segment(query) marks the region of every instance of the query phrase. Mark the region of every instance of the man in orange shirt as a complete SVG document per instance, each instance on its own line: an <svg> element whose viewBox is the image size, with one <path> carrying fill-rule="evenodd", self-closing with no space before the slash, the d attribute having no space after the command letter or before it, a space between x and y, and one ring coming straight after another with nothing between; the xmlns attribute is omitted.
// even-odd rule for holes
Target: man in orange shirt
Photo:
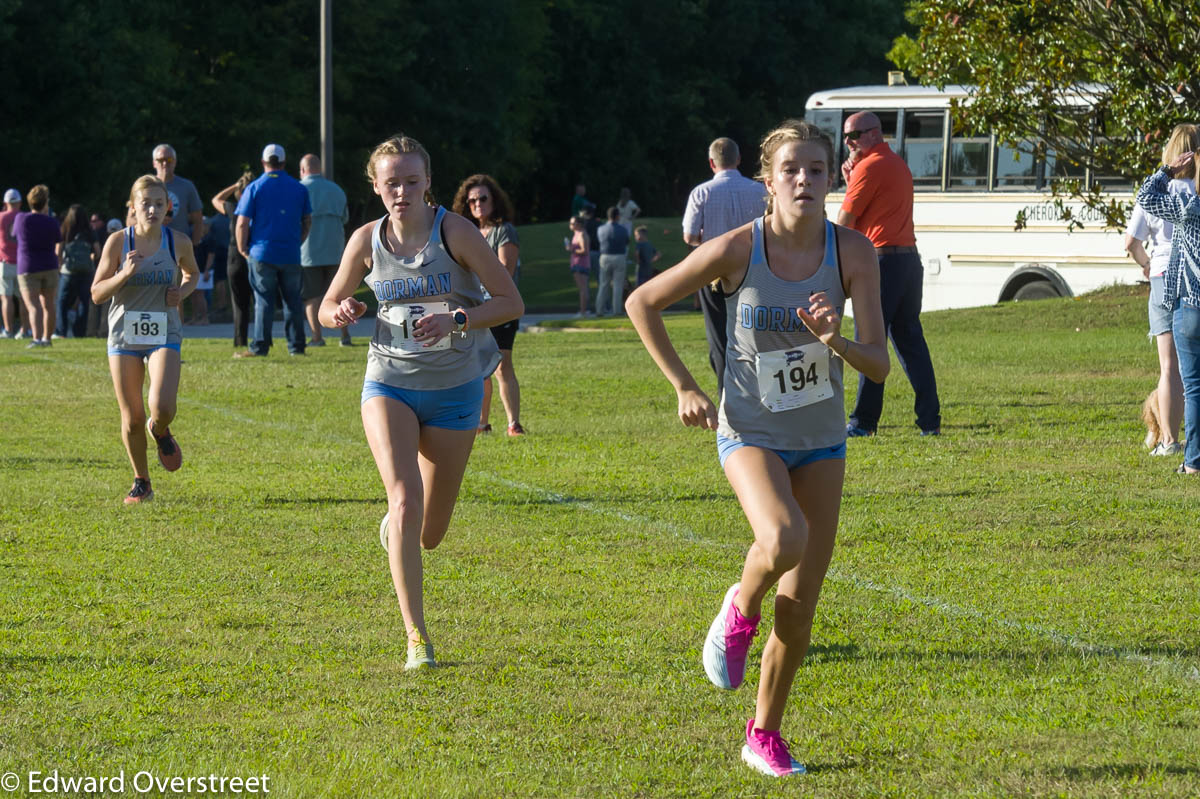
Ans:
<svg viewBox="0 0 1200 799"><path fill-rule="evenodd" d="M913 179L905 161L884 142L879 119L874 113L863 111L846 118L843 130L851 154L841 168L848 187L836 222L865 234L874 243L879 261L884 322L899 361L915 392L914 408L922 435L940 435L940 406L933 367L920 320L924 269L915 242L913 223ZM874 436L882 412L884 384L874 382L859 374L857 400L847 428L848 437Z"/></svg>

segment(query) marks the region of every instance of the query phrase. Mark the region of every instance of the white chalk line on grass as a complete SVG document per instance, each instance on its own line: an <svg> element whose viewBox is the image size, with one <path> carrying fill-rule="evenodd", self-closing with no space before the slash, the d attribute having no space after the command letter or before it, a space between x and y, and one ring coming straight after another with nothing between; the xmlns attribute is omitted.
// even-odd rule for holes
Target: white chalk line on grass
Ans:
<svg viewBox="0 0 1200 799"><path fill-rule="evenodd" d="M937 599L916 594L899 587L882 584L830 567L826 578L863 590L889 596L896 600L923 606L953 618L969 619L1041 638L1088 656L1115 658L1169 672L1190 682L1200 682L1200 667L1175 657L1153 656L1134 650L1095 644L1039 624L1009 620L999 616ZM535 495L551 504L563 505L645 527L651 525L687 542L741 551L746 547L742 545L715 541L688 528L663 520L632 513L525 484L483 470L472 470L467 473L503 486ZM181 396L178 402L245 424L303 434L343 445L365 445L364 439L305 430L294 425L263 421L228 409ZM46 359L79 370L94 371L86 367L50 357Z"/></svg>

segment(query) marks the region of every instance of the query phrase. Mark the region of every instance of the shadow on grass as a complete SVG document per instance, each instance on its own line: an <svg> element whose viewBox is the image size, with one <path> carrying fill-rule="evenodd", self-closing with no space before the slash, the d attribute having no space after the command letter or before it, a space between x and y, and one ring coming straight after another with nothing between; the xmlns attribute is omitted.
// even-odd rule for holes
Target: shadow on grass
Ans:
<svg viewBox="0 0 1200 799"><path fill-rule="evenodd" d="M493 505L510 506L552 506L587 503L600 504L616 507L644 506L648 503L677 502L698 502L727 501L732 499L731 494L719 492L709 492L669 496L657 495L647 495L636 497L628 495L618 496L611 493L592 495L563 495L554 497L530 496L519 489L515 489L511 492L479 492L478 496Z"/></svg>
<svg viewBox="0 0 1200 799"><path fill-rule="evenodd" d="M268 507L276 507L351 504L386 504L386 499L376 496L365 498L343 497L277 497L267 496L262 499L261 504Z"/></svg>
<svg viewBox="0 0 1200 799"><path fill-rule="evenodd" d="M806 663L811 664L821 663L858 661L862 659L859 655L859 647L855 644L830 644L828 645L810 645L806 657Z"/></svg>
<svg viewBox="0 0 1200 799"><path fill-rule="evenodd" d="M1156 763L1118 763L1087 766L1064 767L1060 769L1044 772L1045 776L1058 777L1074 780L1097 780L1109 778L1129 779L1134 777L1141 778L1162 774L1180 776L1191 776L1200 774L1200 766Z"/></svg>
<svg viewBox="0 0 1200 799"><path fill-rule="evenodd" d="M43 457L21 456L5 456L0 458L0 469L27 470L51 464L75 466L102 466L111 465L111 461L94 458L72 457Z"/></svg>

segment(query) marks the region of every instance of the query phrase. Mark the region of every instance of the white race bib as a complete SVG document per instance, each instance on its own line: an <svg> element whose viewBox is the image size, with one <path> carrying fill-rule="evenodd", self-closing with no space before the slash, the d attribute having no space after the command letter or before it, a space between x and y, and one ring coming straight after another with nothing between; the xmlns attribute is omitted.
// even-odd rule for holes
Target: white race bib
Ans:
<svg viewBox="0 0 1200 799"><path fill-rule="evenodd" d="M756 365L761 402L770 412L780 412L809 405L831 397L835 394L829 376L829 349L819 341L792 349L758 353Z"/></svg>
<svg viewBox="0 0 1200 799"><path fill-rule="evenodd" d="M387 304L379 306L378 315L387 325L386 329L380 331L381 339L390 334L390 341L380 340L380 344L407 352L426 352L450 349L450 337L453 333L447 335L434 344L428 347L413 338L413 326L416 321L429 314L449 314L449 302L428 302L408 304Z"/></svg>
<svg viewBox="0 0 1200 799"><path fill-rule="evenodd" d="M166 345L168 323L167 322L167 312L126 311L124 318L124 342L129 345L145 346L150 345Z"/></svg>

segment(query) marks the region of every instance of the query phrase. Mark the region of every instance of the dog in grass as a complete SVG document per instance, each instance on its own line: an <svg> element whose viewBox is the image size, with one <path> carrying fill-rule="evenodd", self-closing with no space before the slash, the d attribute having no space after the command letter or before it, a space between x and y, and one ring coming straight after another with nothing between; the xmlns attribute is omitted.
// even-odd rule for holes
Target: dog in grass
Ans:
<svg viewBox="0 0 1200 799"><path fill-rule="evenodd" d="M1158 390L1157 388L1148 395L1143 403L1141 411L1141 417L1147 429L1144 445L1148 448L1154 448L1163 438L1163 431L1165 426L1159 416Z"/></svg>

